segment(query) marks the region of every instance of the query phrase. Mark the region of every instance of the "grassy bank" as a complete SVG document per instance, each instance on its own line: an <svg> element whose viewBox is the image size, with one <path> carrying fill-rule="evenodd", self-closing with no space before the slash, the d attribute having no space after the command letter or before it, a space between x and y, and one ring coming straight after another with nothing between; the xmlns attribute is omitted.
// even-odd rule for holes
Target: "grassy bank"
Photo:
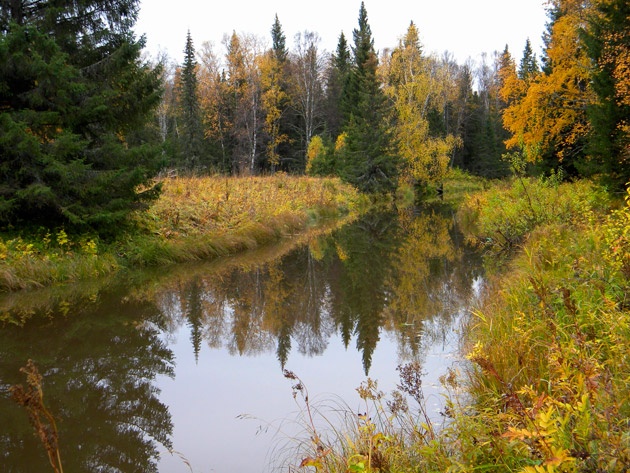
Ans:
<svg viewBox="0 0 630 473"><path fill-rule="evenodd" d="M60 282L83 280L110 274L123 268L162 265L229 255L301 232L326 218L347 216L355 213L364 201L354 189L335 179L300 178L279 174L272 177L253 177L233 178L217 177L195 178L173 178L164 180L161 197L147 209L137 213L131 229L116 241L105 244L89 236L71 237L62 229L52 232L43 230L25 235L4 235L0 240L0 290L9 291L44 286Z"/></svg>
<svg viewBox="0 0 630 473"><path fill-rule="evenodd" d="M486 297L471 317L463 350L467 360L444 376L441 381L449 394L444 424L437 428L427 413L422 391L420 364L400 366L401 381L398 392L385 396L370 379L357 391L365 403L361 416L342 406L322 411L311 404L299 383L309 440L298 446L297 461L318 471L473 472L626 472L630 465L630 193L624 203L611 202L603 190L586 181L569 184L537 180L514 180L471 195L461 206L459 217L468 225L469 237L483 247L490 263L500 256L502 264L490 266ZM330 413L335 417L326 427Z"/></svg>
<svg viewBox="0 0 630 473"><path fill-rule="evenodd" d="M487 192L469 199L463 211L477 211L477 236L490 252L510 246L517 246L517 255L491 279L489 295L472 320L468 358L475 364L470 373L468 388L473 402L467 416L460 412L455 423L461 430L459 454L468 461L494 471L557 472L572 471L627 471L630 466L630 257L630 193L619 210L608 211L610 204L601 190L587 182L557 185L531 180Z"/></svg>

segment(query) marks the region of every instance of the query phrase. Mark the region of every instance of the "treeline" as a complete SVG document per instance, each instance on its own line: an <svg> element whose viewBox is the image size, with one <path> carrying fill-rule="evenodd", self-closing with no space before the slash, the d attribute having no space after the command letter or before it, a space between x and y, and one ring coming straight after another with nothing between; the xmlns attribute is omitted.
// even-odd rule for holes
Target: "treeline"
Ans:
<svg viewBox="0 0 630 473"><path fill-rule="evenodd" d="M627 2L610 0L581 1L553 0L548 7L549 22L543 36L545 46L539 61L528 39L518 62L507 48L491 57L484 56L481 64L457 64L447 52L440 57L425 54L413 21L394 49L387 49L377 57L364 3L350 45L342 32L334 53L321 52L317 33L306 32L296 35L294 48L289 50L277 16L270 30L272 47L265 49L260 38L234 33L224 41L225 55L218 54L213 45L205 42L197 56L189 34L186 44L186 60L165 77L166 91L160 114L161 133L169 148L172 166L227 172L307 172L313 174L337 174L365 191L390 190L402 180L417 182L440 182L449 167L456 166L486 177L502 177L515 167L537 173L556 173L571 177L602 177L619 187L629 179L628 162L629 51L627 29L630 17Z"/></svg>
<svg viewBox="0 0 630 473"><path fill-rule="evenodd" d="M81 2L17 1L0 0L0 226L19 229L27 225L59 226L108 234L119 231L130 212L160 193L152 178L165 169L195 173L258 174L280 172L337 175L366 193L392 192L402 184L440 184L450 167L459 167L482 176L501 177L512 171L556 174L567 177L600 177L619 188L629 180L630 45L627 32L630 6L623 0L551 0L541 60L535 56L528 41L518 63L507 49L478 63L457 64L447 52L440 57L424 53L415 24L411 24L394 48L376 52L365 6L362 2L351 42L341 33L336 50L330 54L320 49L318 34L308 31L297 35L290 49L277 15L271 27L271 48L255 36L234 33L225 40L223 55L206 43L197 51L189 33L182 63L171 68L167 57L154 64L141 58L143 42L132 33L138 10L138 0L86 0Z"/></svg>
<svg viewBox="0 0 630 473"><path fill-rule="evenodd" d="M197 51L189 33L186 39L183 63L174 65L168 57L163 57L165 90L157 121L171 167L197 172L270 173L277 171L323 175L339 175L368 193L393 190L402 179L427 183L441 181L449 167L458 166L485 176L500 177L507 174L508 166L501 158L508 135L502 126L501 115L504 103L500 97L499 55L484 57L481 64L457 64L451 54L433 55L424 53L416 26L412 21L395 49L387 49L379 55L375 49L365 5L361 4L358 23L350 43L342 32L333 53L321 50L318 33L307 31L295 35L293 48L289 48L277 14L270 28L271 47L266 47L264 38L234 32L223 40L223 54L212 44L205 41Z"/></svg>

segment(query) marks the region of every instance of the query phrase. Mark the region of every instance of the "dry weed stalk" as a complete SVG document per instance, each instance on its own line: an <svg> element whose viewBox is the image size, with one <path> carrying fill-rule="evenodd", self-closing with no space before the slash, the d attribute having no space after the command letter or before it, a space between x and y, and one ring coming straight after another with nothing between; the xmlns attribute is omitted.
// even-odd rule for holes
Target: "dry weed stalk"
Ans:
<svg viewBox="0 0 630 473"><path fill-rule="evenodd" d="M33 361L29 359L26 366L21 368L20 372L26 374L27 382L27 389L20 385L14 385L9 388L12 397L16 402L27 410L30 422L39 438L46 450L51 465L55 473L63 473L58 442L58 433L54 417L46 407L43 400L42 377Z"/></svg>

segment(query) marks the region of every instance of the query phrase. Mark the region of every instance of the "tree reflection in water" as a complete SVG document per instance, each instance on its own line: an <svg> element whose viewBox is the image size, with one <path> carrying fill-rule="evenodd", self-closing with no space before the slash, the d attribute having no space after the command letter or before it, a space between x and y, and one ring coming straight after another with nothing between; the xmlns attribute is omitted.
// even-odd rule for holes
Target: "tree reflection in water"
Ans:
<svg viewBox="0 0 630 473"><path fill-rule="evenodd" d="M12 471L47 471L47 458L20 408L8 398L8 386L24 382L18 369L33 358L43 376L46 406L58 417L62 460L66 471L146 472L157 471L158 445L169 447L173 429L169 412L159 400L155 377L173 374L173 355L165 343L185 325L189 328L191 349L198 361L201 350L223 348L233 355L275 353L282 369L293 353L310 356L321 355L333 338L340 337L347 350L354 341L361 356L365 375L369 373L375 348L385 331L397 340L400 361L422 361L423 345L434 341L471 297L472 281L480 276L480 264L474 252L464 247L451 215L436 208L416 214L410 211L374 213L290 250L281 245L230 259L135 274L119 284L108 283L89 292L53 297L43 303L30 293L21 297L21 303L9 304L11 297L0 298L0 361L0 463Z"/></svg>
<svg viewBox="0 0 630 473"><path fill-rule="evenodd" d="M446 325L471 296L472 280L480 275L480 264L470 262L477 255L465 248L451 216L436 209L416 214L410 211L398 213L373 213L328 235L312 240L308 245L267 262L206 269L202 266L188 275L165 278L151 296L174 328L186 324L190 325L193 349L198 356L202 339L212 349L226 347L231 354L248 355L275 350L282 368L286 365L292 349L311 357L323 353L331 336L338 332L347 347L355 337L356 347L362 354L364 372L369 373L373 353L383 330L394 333L398 339L403 358L418 358L423 337L438 336L428 328Z"/></svg>
<svg viewBox="0 0 630 473"><path fill-rule="evenodd" d="M103 295L97 300L85 300L73 310L72 316L67 314L68 307L64 302L49 309L48 313L34 314L24 327L4 326L0 331L0 426L0 463L6 472L50 471L48 460L23 411L9 398L8 386L25 383L19 368L32 358L43 376L44 401L55 417L59 432L61 457L65 472L157 472L158 444L169 447L172 424L167 408L158 399L158 392L152 383L157 375L171 375L173 371L172 354L160 338L160 328L147 321L156 320L156 309L152 304L133 302L121 305L118 296L114 302ZM112 303L119 309L111 311Z"/></svg>

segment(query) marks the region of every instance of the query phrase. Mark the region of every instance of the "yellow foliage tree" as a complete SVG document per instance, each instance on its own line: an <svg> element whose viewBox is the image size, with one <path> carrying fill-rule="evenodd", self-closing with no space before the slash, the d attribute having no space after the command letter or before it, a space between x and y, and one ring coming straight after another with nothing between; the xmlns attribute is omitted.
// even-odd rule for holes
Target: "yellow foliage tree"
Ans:
<svg viewBox="0 0 630 473"><path fill-rule="evenodd" d="M501 95L508 103L503 115L504 127L513 134L506 142L507 147L513 149L522 149L527 160L533 162L540 160L545 153L553 152L559 163L572 158L581 151L580 142L588 133L587 107L593 102L594 96L589 87L591 63L580 41L580 30L584 28L590 4L579 0L553 0L560 14L551 28L550 42L546 51L550 70L526 82L520 79L510 71L504 71Z"/></svg>
<svg viewBox="0 0 630 473"><path fill-rule="evenodd" d="M282 62L274 54L273 50L269 50L267 53L257 58L258 66L260 72L262 92L261 96L262 110L264 114L264 124L263 129L267 136L266 152L268 161L273 171L280 163L280 156L277 148L283 143L288 141L288 137L286 133L282 133L281 128L281 119L288 100L288 95L282 86L283 72Z"/></svg>
<svg viewBox="0 0 630 473"><path fill-rule="evenodd" d="M428 115L432 109L441 109L445 106L446 88L450 85L443 80L443 74L437 62L423 56L416 26L411 22L406 34L388 60L382 62L381 74L386 85L385 92L393 101L397 117L395 131L398 143L398 151L406 164L403 178L411 181L430 182L440 182L447 173L451 154L459 142L457 138L451 135L444 137L431 136Z"/></svg>

